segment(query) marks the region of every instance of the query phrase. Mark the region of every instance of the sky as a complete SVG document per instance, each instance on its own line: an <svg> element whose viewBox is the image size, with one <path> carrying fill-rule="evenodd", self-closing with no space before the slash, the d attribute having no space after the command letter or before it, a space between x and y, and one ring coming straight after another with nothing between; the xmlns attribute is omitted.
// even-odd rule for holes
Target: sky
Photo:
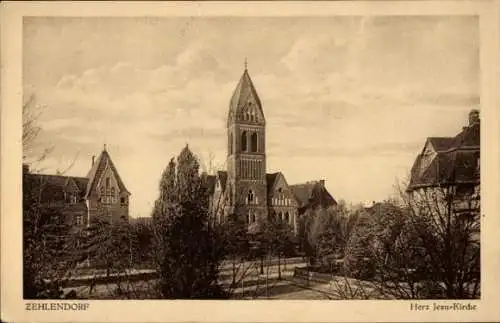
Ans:
<svg viewBox="0 0 500 323"><path fill-rule="evenodd" d="M23 23L23 97L33 96L40 107L38 147L53 147L53 151L38 167L48 174L64 169L68 175L85 176L90 169L92 155L99 155L105 145L131 195L130 216L149 216L153 202L157 198L159 179L170 158L177 155L186 144L198 155L204 169L225 168L226 148L226 121L231 95L244 69L245 57L248 62L248 70L261 99L266 120L267 172L281 171L289 184L325 179L328 190L338 200L367 204L393 195L395 183L406 178L427 137L434 136L453 136L465 126L470 109L479 107L479 30L477 18L462 16L336 16L330 17L235 17L88 18L26 17Z"/></svg>

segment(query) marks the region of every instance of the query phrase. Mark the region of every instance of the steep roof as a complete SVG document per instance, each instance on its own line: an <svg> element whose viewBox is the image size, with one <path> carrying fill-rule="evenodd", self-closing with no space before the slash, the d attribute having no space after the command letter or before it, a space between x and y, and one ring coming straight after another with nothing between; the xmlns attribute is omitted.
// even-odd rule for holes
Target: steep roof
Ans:
<svg viewBox="0 0 500 323"><path fill-rule="evenodd" d="M480 123L476 123L468 127L464 127L462 131L458 135L453 138L452 148L466 148L464 147L479 148L480 146Z"/></svg>
<svg viewBox="0 0 500 323"><path fill-rule="evenodd" d="M480 144L480 123L475 123L463 128L456 136L452 137L438 138L432 137L428 139L438 151L436 156L428 166L424 170L422 165L423 159L422 153L418 155L411 170L411 177L408 191L416 188L422 187L449 184L461 182L462 183L479 183L479 168Z"/></svg>
<svg viewBox="0 0 500 323"><path fill-rule="evenodd" d="M449 149L453 142L453 138L449 137L429 137L428 139L436 150L437 151L443 151Z"/></svg>
<svg viewBox="0 0 500 323"><path fill-rule="evenodd" d="M76 193L83 198L85 193L86 184L89 180L87 178L68 176L59 175L37 174L31 174L27 174L27 175L31 181L41 189L42 200L50 200L55 201L64 199L64 193ZM78 185L83 184L85 185Z"/></svg>
<svg viewBox="0 0 500 323"><path fill-rule="evenodd" d="M266 175L267 189L268 195L274 185L274 183L275 183L279 173L278 172L276 173L267 173Z"/></svg>
<svg viewBox="0 0 500 323"><path fill-rule="evenodd" d="M86 187L86 192L85 197L88 197L90 194L96 187L101 176L105 170L108 164L115 175L120 191L130 194L130 193L126 188L113 162L112 161L110 155L105 148L94 163L87 176L88 179L88 183Z"/></svg>
<svg viewBox="0 0 500 323"><path fill-rule="evenodd" d="M250 98L254 99L263 118L262 119L261 123L265 123L264 115L261 102L247 69L245 69L231 97L229 110L228 117L228 122L235 121L239 112L247 103Z"/></svg>
<svg viewBox="0 0 500 323"><path fill-rule="evenodd" d="M299 204L299 206L303 206L307 205L312 198L313 194L313 189L315 184L311 183L304 183L302 184L290 185L290 188L295 196Z"/></svg>
<svg viewBox="0 0 500 323"><path fill-rule="evenodd" d="M335 200L325 187L324 182L320 181L315 181L299 184L289 186L296 198L299 204L299 207L302 208L312 206L318 206L327 207L332 206L338 204Z"/></svg>

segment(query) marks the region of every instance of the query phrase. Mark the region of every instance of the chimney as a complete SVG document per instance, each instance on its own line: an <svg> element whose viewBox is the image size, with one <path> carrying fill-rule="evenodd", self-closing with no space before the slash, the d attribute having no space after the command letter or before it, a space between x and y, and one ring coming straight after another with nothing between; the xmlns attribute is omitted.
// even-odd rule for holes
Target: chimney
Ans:
<svg viewBox="0 0 500 323"><path fill-rule="evenodd" d="M26 164L21 165L23 166L23 174L25 174L29 173L29 166L30 165Z"/></svg>
<svg viewBox="0 0 500 323"><path fill-rule="evenodd" d="M94 166L95 160L95 155L93 155L92 158L92 166Z"/></svg>
<svg viewBox="0 0 500 323"><path fill-rule="evenodd" d="M469 126L471 126L475 124L480 122L479 114L479 110L475 109L474 109L469 112Z"/></svg>
<svg viewBox="0 0 500 323"><path fill-rule="evenodd" d="M323 188L325 185L325 180L323 179L319 181L320 184Z"/></svg>

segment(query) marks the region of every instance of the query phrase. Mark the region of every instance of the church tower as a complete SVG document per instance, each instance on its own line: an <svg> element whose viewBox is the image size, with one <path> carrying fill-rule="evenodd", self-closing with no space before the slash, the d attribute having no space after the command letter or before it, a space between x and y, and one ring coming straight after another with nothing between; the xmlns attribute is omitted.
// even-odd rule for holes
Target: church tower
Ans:
<svg viewBox="0 0 500 323"><path fill-rule="evenodd" d="M227 168L228 174L226 191L227 203L226 214L233 214L251 224L262 219L267 219L267 211L266 155L265 148L265 120L261 102L248 72L245 61L245 69L235 89L230 102L227 123L228 149L227 158Z"/></svg>

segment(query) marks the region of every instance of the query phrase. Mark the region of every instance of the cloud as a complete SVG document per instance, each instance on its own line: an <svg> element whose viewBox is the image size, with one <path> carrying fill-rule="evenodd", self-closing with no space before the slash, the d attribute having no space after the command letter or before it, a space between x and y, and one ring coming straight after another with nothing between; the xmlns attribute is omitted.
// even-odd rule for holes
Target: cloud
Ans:
<svg viewBox="0 0 500 323"><path fill-rule="evenodd" d="M292 155L298 157L311 157L334 158L364 158L397 156L403 154L417 154L423 144L422 142L387 142L359 147L346 145L333 147L326 144L326 146L323 141L317 141L313 142L309 142L309 146L300 147L280 146L278 142L275 143L270 150L271 154L282 156Z"/></svg>
<svg viewBox="0 0 500 323"><path fill-rule="evenodd" d="M124 180L132 192L136 210L142 213L149 212L148 205L156 196L159 176L171 157L177 154L186 143L206 160L209 151L218 162L226 159L225 121L230 97L240 76L243 58L248 55L250 60L249 71L262 101L267 124L266 144L270 169L283 170L290 181L295 182L324 177L328 179L334 193L352 200L379 197L386 193L395 175L405 174L427 136L451 136L461 129L471 105L479 104L477 34L474 20L457 17L330 17L326 19L313 18L274 19L248 18L182 20L149 24L101 21L105 34L90 33L89 25L79 31L76 46L71 46L74 29L51 28L64 34L62 39L31 25L31 63L26 65L26 88L33 79L38 101L47 107L41 119L43 138L54 144L61 159L69 160L80 150L83 162L74 170L86 174L91 154L97 154L105 141ZM36 52L41 42L38 33L44 33L44 41L57 41L79 51L67 53L56 46ZM59 80L42 83L47 69L58 70ZM109 44L116 39L117 48L97 52L95 44ZM128 26L133 37L121 38L123 27ZM267 38L277 40L270 44L266 44Z"/></svg>
<svg viewBox="0 0 500 323"><path fill-rule="evenodd" d="M225 136L225 132L221 126L219 129L208 129L200 127L194 127L190 128L186 127L184 128L176 129L159 134L153 134L149 136L156 140L158 140L164 143L168 143L169 141L174 140L178 138L182 138L188 141L193 138L200 139L204 141L224 140Z"/></svg>

